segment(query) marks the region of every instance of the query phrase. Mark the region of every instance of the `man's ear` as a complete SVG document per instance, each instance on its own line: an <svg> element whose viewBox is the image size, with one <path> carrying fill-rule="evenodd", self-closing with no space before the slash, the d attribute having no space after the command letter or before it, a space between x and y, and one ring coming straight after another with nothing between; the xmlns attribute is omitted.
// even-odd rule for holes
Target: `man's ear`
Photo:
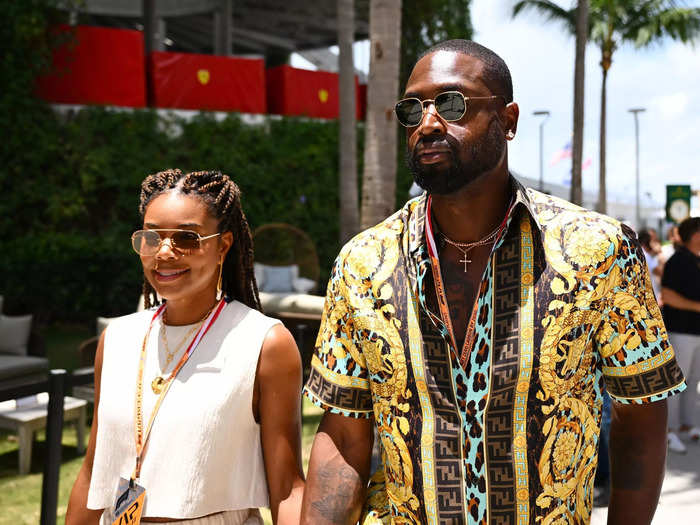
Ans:
<svg viewBox="0 0 700 525"><path fill-rule="evenodd" d="M507 136L514 137L517 131L517 127L519 118L519 108L516 102L511 102L506 105L503 110L502 115L504 128L506 131Z"/></svg>

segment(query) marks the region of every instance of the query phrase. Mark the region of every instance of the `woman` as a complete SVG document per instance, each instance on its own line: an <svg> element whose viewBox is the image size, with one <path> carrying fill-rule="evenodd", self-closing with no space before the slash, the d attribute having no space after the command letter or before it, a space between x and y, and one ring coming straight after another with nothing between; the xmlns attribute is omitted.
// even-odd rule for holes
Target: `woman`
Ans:
<svg viewBox="0 0 700 525"><path fill-rule="evenodd" d="M169 522L187 520L187 524L262 524L257 507L269 505L275 523L297 523L303 487L300 447L300 404L301 366L299 352L291 335L278 321L262 315L254 276L252 238L240 202L240 190L227 176L215 171L184 174L178 170L169 170L148 176L142 184L140 208L144 229L133 233L132 244L141 259L145 276L143 288L147 310L117 319L101 335L95 361L95 411L87 454L71 494L66 521L68 525L97 523L106 508L102 522L112 523L128 503L130 515L142 509L141 522ZM133 506L139 491L145 488L145 502Z"/></svg>

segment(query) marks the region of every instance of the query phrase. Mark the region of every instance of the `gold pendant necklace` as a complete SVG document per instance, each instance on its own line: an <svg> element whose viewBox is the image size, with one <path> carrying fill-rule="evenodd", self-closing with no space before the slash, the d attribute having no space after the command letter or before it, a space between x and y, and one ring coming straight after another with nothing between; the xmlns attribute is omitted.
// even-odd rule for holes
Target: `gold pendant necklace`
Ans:
<svg viewBox="0 0 700 525"><path fill-rule="evenodd" d="M151 387L154 394L159 395L160 395L162 391L166 381L164 377L160 376L156 376L151 383Z"/></svg>
<svg viewBox="0 0 700 525"><path fill-rule="evenodd" d="M159 395L161 394L167 382L167 378L165 376L165 372L175 356L181 350L185 343L196 330L200 328L211 312L212 308L204 316L201 320L194 324L177 345L173 351L171 352L169 348L165 327L167 322L166 313L167 315L167 308L163 313L163 317L161 321L160 334L165 346L166 354L166 359L165 364L161 373L155 377L151 383L151 388L154 394Z"/></svg>

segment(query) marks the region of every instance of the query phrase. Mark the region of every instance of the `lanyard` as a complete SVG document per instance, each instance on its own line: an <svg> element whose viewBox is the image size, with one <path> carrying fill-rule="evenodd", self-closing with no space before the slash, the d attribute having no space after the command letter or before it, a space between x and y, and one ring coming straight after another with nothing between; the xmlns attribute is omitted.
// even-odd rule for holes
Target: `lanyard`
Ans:
<svg viewBox="0 0 700 525"><path fill-rule="evenodd" d="M446 294L441 273L438 252L436 246L433 232L431 208L432 202L432 197L428 196L426 204L426 208L425 233L427 242L433 277L441 318L447 329L451 345L456 354L458 349L449 311ZM479 293L477 293L472 308L462 349L460 354L458 354L460 364L464 367L471 347L471 342L477 318L477 309ZM512 201L499 228L499 229L493 245L495 247L503 232L514 203Z"/></svg>
<svg viewBox="0 0 700 525"><path fill-rule="evenodd" d="M152 318L143 341L140 357L136 388L135 411L135 437L137 457L135 469L132 477L132 481L139 478L146 445L157 413L173 381L181 369L188 360L201 340L216 320L227 302L222 299L209 315L198 331L183 355L167 379L163 389L158 398L150 416L149 421L144 435L143 426L143 411L142 407L143 393L143 379L147 344L154 322L163 315L166 304L160 306Z"/></svg>

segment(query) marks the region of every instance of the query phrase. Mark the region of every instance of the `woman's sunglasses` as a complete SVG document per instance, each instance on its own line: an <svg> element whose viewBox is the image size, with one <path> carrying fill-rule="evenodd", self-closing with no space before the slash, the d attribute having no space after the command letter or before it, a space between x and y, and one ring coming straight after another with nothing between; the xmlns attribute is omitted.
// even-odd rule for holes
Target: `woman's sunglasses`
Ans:
<svg viewBox="0 0 700 525"><path fill-rule="evenodd" d="M190 254L200 249L202 241L221 235L220 233L205 236L201 236L196 232L191 230L175 229L153 229L149 230L138 230L133 233L131 239L133 248L139 255L150 256L154 255L159 251L162 244L166 239L170 239L171 248L185 255Z"/></svg>
<svg viewBox="0 0 700 525"><path fill-rule="evenodd" d="M468 97L457 91L448 91L439 94L433 99L429 99L421 100L413 97L400 100L395 106L395 113L400 124L406 127L413 127L419 125L427 108L427 104L432 102L438 115L447 122L459 121L466 113L469 101L476 100L482 100L503 99L505 102L505 97L500 95L485 97Z"/></svg>

